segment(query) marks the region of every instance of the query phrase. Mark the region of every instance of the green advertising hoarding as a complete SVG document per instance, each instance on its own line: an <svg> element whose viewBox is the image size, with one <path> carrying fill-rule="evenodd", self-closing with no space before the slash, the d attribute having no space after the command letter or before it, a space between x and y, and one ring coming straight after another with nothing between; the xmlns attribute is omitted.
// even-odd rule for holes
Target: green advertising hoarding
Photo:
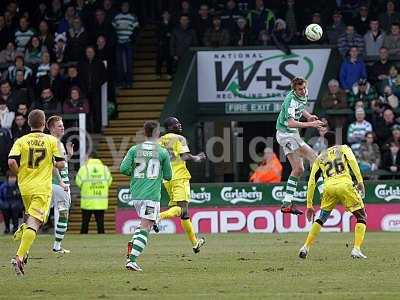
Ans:
<svg viewBox="0 0 400 300"><path fill-rule="evenodd" d="M228 183L193 183L191 186L191 206L195 207L220 206L234 206L275 205L280 204L284 196L284 189L285 183L275 184ZM366 182L366 194L364 202L369 203L400 203L400 185L398 181L382 181L378 182ZM128 187L120 187L118 191L118 207L132 207L133 205ZM298 189L294 196L294 200L301 203L306 201L307 186L306 183L299 183ZM168 200L168 196L163 188L162 195L161 206L167 206ZM319 204L319 192L316 190L314 202Z"/></svg>

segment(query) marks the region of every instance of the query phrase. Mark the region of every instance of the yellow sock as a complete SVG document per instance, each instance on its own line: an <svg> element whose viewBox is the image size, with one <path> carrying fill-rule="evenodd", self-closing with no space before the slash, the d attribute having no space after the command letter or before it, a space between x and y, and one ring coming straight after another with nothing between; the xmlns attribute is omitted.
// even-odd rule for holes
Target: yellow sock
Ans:
<svg viewBox="0 0 400 300"><path fill-rule="evenodd" d="M28 227L24 229L23 232L20 245L16 255L17 256L21 258L23 258L30 249L36 237L36 231L31 228Z"/></svg>
<svg viewBox="0 0 400 300"><path fill-rule="evenodd" d="M366 228L366 224L362 223L356 223L355 228L355 232L354 247L358 249L360 249L364 239Z"/></svg>
<svg viewBox="0 0 400 300"><path fill-rule="evenodd" d="M193 226L190 219L184 219L186 220L181 220L181 225L185 231L187 235L193 246L195 246L197 243L197 239L194 231Z"/></svg>
<svg viewBox="0 0 400 300"><path fill-rule="evenodd" d="M314 222L310 231L307 237L305 244L306 247L310 248L312 244L314 244L316 238L319 234L322 227L319 223L315 222Z"/></svg>
<svg viewBox="0 0 400 300"><path fill-rule="evenodd" d="M169 219L174 217L178 217L181 216L182 210L182 208L178 206L173 206L167 210L160 213L160 219Z"/></svg>

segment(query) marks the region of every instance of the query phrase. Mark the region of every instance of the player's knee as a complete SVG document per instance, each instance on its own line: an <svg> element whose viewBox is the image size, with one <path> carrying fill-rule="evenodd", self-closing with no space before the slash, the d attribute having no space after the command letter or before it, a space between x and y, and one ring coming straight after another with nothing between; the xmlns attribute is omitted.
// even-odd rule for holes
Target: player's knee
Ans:
<svg viewBox="0 0 400 300"><path fill-rule="evenodd" d="M188 219L189 219L188 206L188 202L184 201L180 201L179 203L178 201L178 204L181 208L182 210L181 215L181 219L185 220Z"/></svg>
<svg viewBox="0 0 400 300"><path fill-rule="evenodd" d="M354 211L353 214L356 218L357 222L357 223L361 223L366 224L367 220L367 218L366 213L364 209L360 209L361 210Z"/></svg>
<svg viewBox="0 0 400 300"><path fill-rule="evenodd" d="M302 176L305 170L304 171L304 166L301 164L300 163L297 167L296 165L294 169L293 167L293 173L295 173L294 175L298 177Z"/></svg>

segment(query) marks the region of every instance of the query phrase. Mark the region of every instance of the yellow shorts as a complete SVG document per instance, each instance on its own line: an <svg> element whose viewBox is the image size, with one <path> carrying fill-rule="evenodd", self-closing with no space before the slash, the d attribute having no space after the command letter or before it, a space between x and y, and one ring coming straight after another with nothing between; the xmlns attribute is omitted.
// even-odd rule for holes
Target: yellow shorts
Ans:
<svg viewBox="0 0 400 300"><path fill-rule="evenodd" d="M328 211L333 210L339 202L342 204L347 211L352 212L364 208L364 204L360 195L353 185L354 184L347 182L338 183L328 184L325 185L323 195L321 202L321 209Z"/></svg>
<svg viewBox="0 0 400 300"><path fill-rule="evenodd" d="M22 195L21 194L25 209L25 213L35 218L44 223L47 221L49 211L51 202L51 196L49 195L38 194L34 195Z"/></svg>
<svg viewBox="0 0 400 300"><path fill-rule="evenodd" d="M185 201L189 202L191 198L190 195L190 184L188 179L179 179L175 180L169 181L164 182L164 185L167 192L170 200L168 205L169 207L176 206L177 206L177 202L181 201Z"/></svg>

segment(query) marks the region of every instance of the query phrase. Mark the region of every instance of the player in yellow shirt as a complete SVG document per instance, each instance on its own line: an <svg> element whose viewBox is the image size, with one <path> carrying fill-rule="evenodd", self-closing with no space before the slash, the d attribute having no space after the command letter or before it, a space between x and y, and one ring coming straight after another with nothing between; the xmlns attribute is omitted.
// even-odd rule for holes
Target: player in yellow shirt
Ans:
<svg viewBox="0 0 400 300"><path fill-rule="evenodd" d="M55 137L43 133L45 126L45 113L41 110L32 110L28 116L28 123L31 129L30 133L16 140L9 154L8 163L10 169L18 178L18 183L25 209L26 216L26 220L15 233L14 240L21 240L16 256L11 261L17 275L20 276L24 274L24 265L26 261L27 254L36 238L37 232L41 225L45 223L47 219L51 201L52 189L52 176L53 166L62 170L65 166L65 162L60 150L59 142Z"/></svg>
<svg viewBox="0 0 400 300"><path fill-rule="evenodd" d="M191 160L195 162L199 162L207 158L203 152L196 155L191 154L185 138L182 134L182 126L178 119L170 117L165 120L164 125L167 131L167 133L160 138L159 142L163 147L167 149L170 155L172 170L172 180L163 183L169 196L170 200L168 205L169 209L160 214L160 219L167 219L175 217L180 217L182 226L192 244L194 253L198 253L205 242L204 238L197 239L189 216L188 207L190 199L190 180L191 176L186 166L186 161Z"/></svg>
<svg viewBox="0 0 400 300"><path fill-rule="evenodd" d="M323 151L317 158L313 164L308 184L307 195L307 219L310 221L314 219L313 197L316 184L315 178L318 178L321 172L324 179L324 189L321 201L321 212L319 217L314 222L304 245L299 252L299 257L305 259L309 252L310 247L314 242L324 224L332 211L338 203L342 204L346 210L351 212L356 219L354 246L351 252L351 257L356 258L367 258L361 251L361 246L363 242L366 229L366 214L363 201L361 195L365 195L365 190L361 173L356 159L350 147L346 145L335 145L335 133L329 132L324 136L328 142L328 149ZM356 176L356 185L354 186L350 171Z"/></svg>

